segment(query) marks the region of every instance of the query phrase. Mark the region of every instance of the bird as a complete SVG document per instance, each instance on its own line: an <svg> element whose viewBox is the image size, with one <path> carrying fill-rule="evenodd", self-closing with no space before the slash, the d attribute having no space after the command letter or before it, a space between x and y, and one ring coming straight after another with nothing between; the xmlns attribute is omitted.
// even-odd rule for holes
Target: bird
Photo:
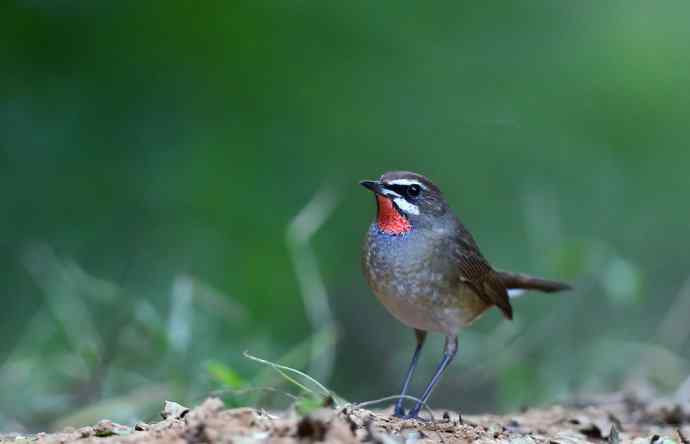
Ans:
<svg viewBox="0 0 690 444"><path fill-rule="evenodd" d="M497 270L485 259L472 235L450 208L439 188L426 177L410 171L389 171L376 180L360 181L361 185L374 193L377 206L376 217L368 229L362 250L361 261L364 275L373 293L389 312L403 324L415 330L416 348L402 384L401 394L394 407L394 416L407 419L419 419L419 412L431 396L432 391L458 351L458 332L471 324L490 308L496 306L507 320L514 318L510 298L530 289L548 293L571 289L569 284L518 273ZM446 336L442 358L432 378L413 408L407 413L404 407L404 401L428 332L440 333Z"/></svg>

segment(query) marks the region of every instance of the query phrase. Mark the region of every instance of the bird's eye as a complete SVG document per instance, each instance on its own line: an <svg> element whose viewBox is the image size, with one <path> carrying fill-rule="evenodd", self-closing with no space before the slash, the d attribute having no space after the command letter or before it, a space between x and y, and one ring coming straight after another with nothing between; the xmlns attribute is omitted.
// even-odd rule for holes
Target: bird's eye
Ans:
<svg viewBox="0 0 690 444"><path fill-rule="evenodd" d="M412 184L407 188L407 192L408 196L412 197L416 197L420 194L421 190L420 186L416 184Z"/></svg>

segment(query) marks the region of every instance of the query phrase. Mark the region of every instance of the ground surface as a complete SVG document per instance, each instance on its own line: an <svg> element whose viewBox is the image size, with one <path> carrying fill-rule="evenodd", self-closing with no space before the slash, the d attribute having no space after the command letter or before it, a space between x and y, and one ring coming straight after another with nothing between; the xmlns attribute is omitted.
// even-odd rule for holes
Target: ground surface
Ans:
<svg viewBox="0 0 690 444"><path fill-rule="evenodd" d="M10 435L0 436L0 442L20 442L100 444L127 443L264 443L331 442L354 443L364 442L385 443L463 443L468 442L491 443L563 443L601 442L668 443L688 444L690 436L690 404L670 401L643 402L636 398L620 395L586 405L565 407L559 406L542 409L529 409L516 414L501 416L491 415L461 416L456 412L435 412L435 421L400 420L390 416L388 411L373 411L352 407L338 408L323 408L301 417L294 412L272 413L251 408L226 409L220 400L212 398L191 410L174 403L166 403L160 423L140 423L132 427L119 425L104 420L93 426L66 430L60 433L25 436Z"/></svg>

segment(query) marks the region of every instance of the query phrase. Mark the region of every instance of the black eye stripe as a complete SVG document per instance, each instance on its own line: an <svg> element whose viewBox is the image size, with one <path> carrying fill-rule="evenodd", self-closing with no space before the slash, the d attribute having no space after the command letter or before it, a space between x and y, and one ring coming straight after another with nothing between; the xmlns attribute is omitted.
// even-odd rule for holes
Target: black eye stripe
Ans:
<svg viewBox="0 0 690 444"><path fill-rule="evenodd" d="M392 184L388 184L384 186L390 190L395 192L400 195L404 197L415 197L419 195L421 191L421 187L416 184L408 185Z"/></svg>
<svg viewBox="0 0 690 444"><path fill-rule="evenodd" d="M401 195L401 196L405 196L407 191L408 187L407 185L386 185L386 189L387 188Z"/></svg>

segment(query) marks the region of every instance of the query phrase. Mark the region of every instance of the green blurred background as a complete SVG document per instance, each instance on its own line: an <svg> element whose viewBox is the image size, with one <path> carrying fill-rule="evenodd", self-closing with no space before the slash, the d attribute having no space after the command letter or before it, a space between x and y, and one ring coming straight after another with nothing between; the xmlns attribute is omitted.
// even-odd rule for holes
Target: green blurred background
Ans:
<svg viewBox="0 0 690 444"><path fill-rule="evenodd" d="M86 424L105 416L122 422L153 418L166 398L192 405L218 389L229 403L285 408L291 400L280 394L246 388L268 386L295 393L297 389L241 354L243 350L305 370L348 400L361 401L396 394L414 344L413 334L390 317L371 295L359 270L360 242L375 212L373 198L356 183L391 169L410 169L435 180L495 266L571 280L578 290L563 295L530 295L515 302L516 321L505 323L495 310L460 335L460 354L432 399L432 406L474 412L566 401L582 394L604 392L647 381L669 392L683 382L689 369L690 258L689 215L690 2L609 1L551 2L333 2L281 1L137 2L8 0L0 8L0 276L2 284L0 322L0 431L36 430ZM425 349L412 394L419 394L439 360L443 338L435 337Z"/></svg>

